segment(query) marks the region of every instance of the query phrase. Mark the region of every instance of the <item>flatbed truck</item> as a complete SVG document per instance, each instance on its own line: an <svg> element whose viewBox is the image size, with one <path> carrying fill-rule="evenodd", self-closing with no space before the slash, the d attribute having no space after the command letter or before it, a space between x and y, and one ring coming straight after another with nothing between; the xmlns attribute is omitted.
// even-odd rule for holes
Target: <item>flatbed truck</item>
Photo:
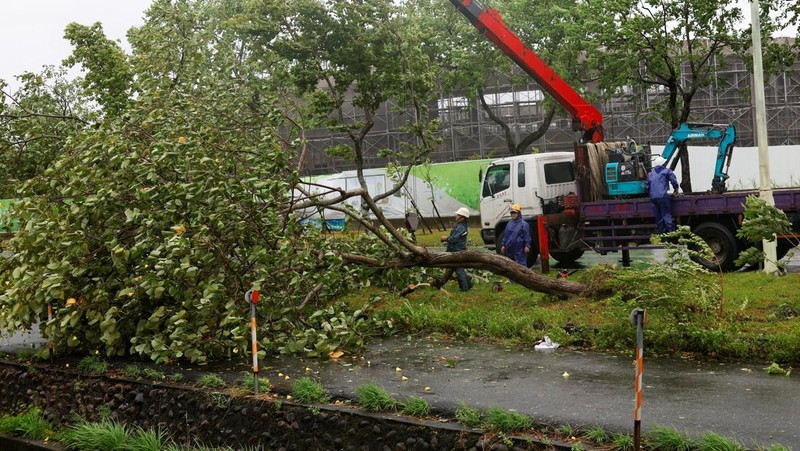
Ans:
<svg viewBox="0 0 800 451"><path fill-rule="evenodd" d="M480 199L481 235L485 244L491 246L502 240L502 235L509 220L508 213L512 204L522 204L523 216L532 226L534 248L528 256L529 267L538 258L538 218L543 217L551 256L562 263L578 260L588 250L600 252L623 251L623 263L629 260L629 250L652 248L651 239L656 230L652 205L648 197L639 189L638 196L614 196L606 175L609 154L631 152L631 146L624 142L604 142L603 118L601 113L560 77L507 27L496 10L483 8L476 0L450 0L456 9L463 14L476 29L523 69L572 116L573 129L583 134L573 153L563 152L516 156L493 161L480 176L482 186ZM750 245L736 236L743 219L744 206L747 196L758 195L756 191L726 191L717 187L714 192L686 193L673 199L672 213L676 224L685 225L707 242L715 255L714 259L700 262L709 269L734 270L740 252ZM792 224L792 234L778 238L778 258L784 257L800 234L800 187L773 190L776 207L787 214ZM729 165L734 139L733 134L716 159ZM724 184L725 173L721 179L716 172L714 181ZM682 147L668 152L677 158Z"/></svg>

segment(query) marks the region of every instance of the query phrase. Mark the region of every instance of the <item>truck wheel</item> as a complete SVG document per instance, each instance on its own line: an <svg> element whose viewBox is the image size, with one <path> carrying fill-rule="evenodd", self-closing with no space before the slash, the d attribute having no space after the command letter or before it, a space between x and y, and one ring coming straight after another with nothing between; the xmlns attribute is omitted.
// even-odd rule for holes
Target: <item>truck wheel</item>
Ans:
<svg viewBox="0 0 800 451"><path fill-rule="evenodd" d="M579 248L565 251L551 251L549 255L560 263L572 263L579 259L584 253L584 250Z"/></svg>
<svg viewBox="0 0 800 451"><path fill-rule="evenodd" d="M699 225L692 231L705 241L715 255L716 259L709 260L701 258L696 258L695 261L707 269L716 272L721 270L725 272L732 271L738 269L737 265L733 262L739 257L739 246L733 234L727 227L715 222L707 222Z"/></svg>

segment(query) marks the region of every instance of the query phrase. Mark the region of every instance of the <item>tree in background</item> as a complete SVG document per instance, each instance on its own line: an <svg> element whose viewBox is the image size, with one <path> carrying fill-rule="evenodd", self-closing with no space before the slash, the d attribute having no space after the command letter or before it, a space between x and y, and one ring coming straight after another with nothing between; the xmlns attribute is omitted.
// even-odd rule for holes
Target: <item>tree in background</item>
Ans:
<svg viewBox="0 0 800 451"><path fill-rule="evenodd" d="M587 52L588 63L597 70L598 84L606 97L626 95L640 104L643 113L658 114L674 129L682 123L692 121L692 103L699 90L717 86L716 72L727 64L726 56L728 52L737 52L742 56L750 47L749 31L743 29L743 11L728 1L718 0L690 2L675 0L612 0L585 3L587 10L584 27L592 32L593 41L587 43L592 50ZM762 20L762 38L765 42L765 61L770 61L768 68L787 61L786 47L770 39L777 26L768 13L776 8L786 8L782 0L761 2L765 8ZM681 187L684 192L692 192L688 154L684 146L680 152L681 172ZM642 93L651 92L656 101L646 106L642 101Z"/></svg>
<svg viewBox="0 0 800 451"><path fill-rule="evenodd" d="M520 135L511 120L497 113L496 108L501 92L491 93L487 91L492 80L509 77L512 84L523 85L530 83L530 77L526 74L515 71L513 62L475 29L452 5L448 0L420 0L409 3L409 7L420 12L419 29L427 36L426 47L440 68L439 81L441 90L446 93L463 93L467 105L480 107L478 114L484 113L503 130L508 152L514 156L527 153L533 143L544 136L558 108L547 95L542 107L543 113L542 120L534 131ZM534 31L545 25L536 20L513 20L511 12L516 5L497 4L512 31L518 32L523 41L537 51L544 51L540 56L549 63L553 63L561 54L543 49L535 39L542 36ZM491 2L482 2L482 7L492 7ZM541 14L532 18L542 18ZM558 50L554 46L549 50Z"/></svg>
<svg viewBox="0 0 800 451"><path fill-rule="evenodd" d="M125 110L131 94L132 75L131 68L126 56L118 44L105 36L100 23L96 23L91 26L85 26L73 22L67 25L65 32L65 38L74 48L73 53L63 62L66 67L81 65L87 72L81 84L108 116L115 116L121 114Z"/></svg>
<svg viewBox="0 0 800 451"><path fill-rule="evenodd" d="M25 181L43 173L48 166L60 156L67 141L78 134L92 123L97 116L95 109L82 98L82 91L79 86L79 82L67 80L65 76L65 70L48 67L38 74L24 73L18 77L22 85L14 92L9 92L6 84L0 79L0 176L4 180L0 189L0 198L12 198L18 196L18 189Z"/></svg>

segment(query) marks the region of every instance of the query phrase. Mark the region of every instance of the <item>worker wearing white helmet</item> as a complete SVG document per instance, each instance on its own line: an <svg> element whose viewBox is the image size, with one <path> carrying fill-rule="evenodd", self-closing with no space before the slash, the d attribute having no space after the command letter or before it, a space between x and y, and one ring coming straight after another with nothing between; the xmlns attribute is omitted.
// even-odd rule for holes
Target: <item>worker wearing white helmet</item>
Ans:
<svg viewBox="0 0 800 451"><path fill-rule="evenodd" d="M510 211L512 219L507 225L503 233L503 239L501 245L501 253L507 256L523 266L527 267L527 256L531 249L531 234L529 225L522 217L522 207L518 204L513 204Z"/></svg>
<svg viewBox="0 0 800 451"><path fill-rule="evenodd" d="M454 213L456 222L451 231L449 236L441 236L441 242L447 242L446 252L455 252L462 251L467 249L468 226L468 220L470 213L467 208L461 207ZM466 291L472 288L472 284L469 276L464 268L448 268L445 272L442 278L434 281L433 285L437 287L443 286L452 276L455 272L460 291Z"/></svg>
<svg viewBox="0 0 800 451"><path fill-rule="evenodd" d="M658 156L653 159L653 168L647 178L646 185L653 207L658 233L664 233L674 231L675 227L671 212L671 200L668 193L670 184L673 186L674 194L679 194L679 187L675 173L666 166L666 161L662 156Z"/></svg>

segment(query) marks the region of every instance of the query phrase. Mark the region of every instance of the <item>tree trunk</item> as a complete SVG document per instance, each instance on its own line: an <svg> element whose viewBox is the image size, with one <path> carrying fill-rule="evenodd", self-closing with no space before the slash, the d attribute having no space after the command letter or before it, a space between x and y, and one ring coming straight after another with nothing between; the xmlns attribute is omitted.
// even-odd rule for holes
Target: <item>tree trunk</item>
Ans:
<svg viewBox="0 0 800 451"><path fill-rule="evenodd" d="M408 253L395 260L383 262L367 257L350 254L346 254L342 256L345 262L389 269L419 266L429 267L477 269L489 271L495 274L504 276L531 290L561 297L568 297L581 294L587 288L582 284L561 279L555 279L535 272L506 257L493 253L470 250L458 252L429 252L423 247L421 252Z"/></svg>

